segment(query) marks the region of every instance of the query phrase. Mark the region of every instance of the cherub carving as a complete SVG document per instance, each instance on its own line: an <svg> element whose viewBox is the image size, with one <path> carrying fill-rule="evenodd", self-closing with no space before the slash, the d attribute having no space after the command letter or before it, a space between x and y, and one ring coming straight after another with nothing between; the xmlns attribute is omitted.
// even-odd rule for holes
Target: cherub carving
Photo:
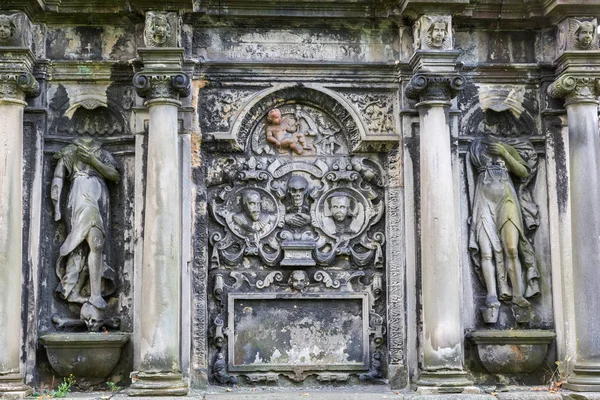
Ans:
<svg viewBox="0 0 600 400"><path fill-rule="evenodd" d="M297 132L297 127L282 119L281 110L274 108L268 114L267 120L268 124L266 128L266 140L277 148L281 154L287 153L288 150L292 150L295 154L302 155L307 150L313 150L313 147L308 142L304 134Z"/></svg>
<svg viewBox="0 0 600 400"><path fill-rule="evenodd" d="M9 46L16 45L18 41L18 37L17 18L18 14L14 14L12 15L0 15L0 46Z"/></svg>
<svg viewBox="0 0 600 400"><path fill-rule="evenodd" d="M569 20L570 27L570 31L575 48L581 50L589 50L595 48L594 44L596 39L596 24L591 21L581 21L574 19Z"/></svg>

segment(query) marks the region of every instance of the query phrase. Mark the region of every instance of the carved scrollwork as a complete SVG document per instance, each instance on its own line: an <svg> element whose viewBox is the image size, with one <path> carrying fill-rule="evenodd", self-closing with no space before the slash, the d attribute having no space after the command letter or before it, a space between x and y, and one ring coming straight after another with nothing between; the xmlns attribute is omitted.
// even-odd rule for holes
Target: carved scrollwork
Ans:
<svg viewBox="0 0 600 400"><path fill-rule="evenodd" d="M30 72L22 72L24 73L4 74L0 74L0 99L13 99L22 101L27 96L36 97L39 93L39 84Z"/></svg>
<svg viewBox="0 0 600 400"><path fill-rule="evenodd" d="M444 76L432 74L416 74L411 79L404 92L408 98L420 101L449 101L453 98L467 85L464 77L458 74L454 74L449 76Z"/></svg>
<svg viewBox="0 0 600 400"><path fill-rule="evenodd" d="M187 97L190 93L190 79L188 75L184 73L166 74L155 74L143 72L137 72L133 78L133 85L140 97L144 97L149 100L162 98L169 99L173 99L177 100L181 97Z"/></svg>
<svg viewBox="0 0 600 400"><path fill-rule="evenodd" d="M331 288L339 288L340 284L339 280L335 279L332 278L330 274L324 271L316 271L314 275L314 280L318 282L322 282L326 287Z"/></svg>
<svg viewBox="0 0 600 400"><path fill-rule="evenodd" d="M566 98L567 104L569 103L585 101L595 101L600 93L600 78L595 77L575 76L569 74L565 74L556 79L548 88L548 95L554 98Z"/></svg>
<svg viewBox="0 0 600 400"><path fill-rule="evenodd" d="M263 279L265 280L258 280L256 283L256 287L259 289L263 289L270 286L271 284L275 282L275 281L280 282L283 280L283 276L282 272L278 271L273 271L275 272L271 272Z"/></svg>

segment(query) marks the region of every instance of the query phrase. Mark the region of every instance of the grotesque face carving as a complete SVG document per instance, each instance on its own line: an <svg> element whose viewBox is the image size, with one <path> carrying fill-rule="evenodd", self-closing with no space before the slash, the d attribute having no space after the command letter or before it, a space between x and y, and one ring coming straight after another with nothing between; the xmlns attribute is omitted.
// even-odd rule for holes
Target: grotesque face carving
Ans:
<svg viewBox="0 0 600 400"><path fill-rule="evenodd" d="M293 289L298 291L302 291L310 284L308 276L305 271L301 270L296 270L291 273L289 280L289 283Z"/></svg>
<svg viewBox="0 0 600 400"><path fill-rule="evenodd" d="M428 30L429 38L432 46L438 48L442 47L447 34L447 24L444 22L433 22Z"/></svg>
<svg viewBox="0 0 600 400"><path fill-rule="evenodd" d="M253 221L257 221L260 219L261 207L261 195L255 191L252 190L244 192L243 197L243 207L247 216Z"/></svg>
<svg viewBox="0 0 600 400"><path fill-rule="evenodd" d="M153 38L157 44L164 44L170 32L169 24L166 16L162 15L157 15L154 17Z"/></svg>
<svg viewBox="0 0 600 400"><path fill-rule="evenodd" d="M0 42L4 42L8 41L11 37L13 33L14 26L12 22L10 17L5 15L0 15Z"/></svg>
<svg viewBox="0 0 600 400"><path fill-rule="evenodd" d="M345 196L334 196L330 198L330 209L333 219L339 222L343 222L347 218L349 214L349 210L350 202L349 198Z"/></svg>
<svg viewBox="0 0 600 400"><path fill-rule="evenodd" d="M293 176L288 182L288 194L291 200L294 207L302 207L306 193L308 185L308 183L306 179L300 176Z"/></svg>
<svg viewBox="0 0 600 400"><path fill-rule="evenodd" d="M576 38L578 45L581 49L587 49L591 47L595 36L595 27L593 23L586 21L587 22L582 22L576 33Z"/></svg>

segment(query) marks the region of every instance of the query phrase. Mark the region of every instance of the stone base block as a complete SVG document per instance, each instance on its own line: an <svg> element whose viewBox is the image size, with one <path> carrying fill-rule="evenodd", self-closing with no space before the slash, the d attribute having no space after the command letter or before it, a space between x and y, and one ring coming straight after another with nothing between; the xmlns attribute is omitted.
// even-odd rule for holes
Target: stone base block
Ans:
<svg viewBox="0 0 600 400"><path fill-rule="evenodd" d="M23 377L16 375L7 375L3 376L0 376L0 399L21 399L30 395L32 392L31 388L23 383Z"/></svg>
<svg viewBox="0 0 600 400"><path fill-rule="evenodd" d="M137 373L135 382L130 387L126 393L130 396L185 396L188 392L188 387L187 383L183 381L183 376L179 373L142 373Z"/></svg>
<svg viewBox="0 0 600 400"><path fill-rule="evenodd" d="M600 365L588 364L576 364L573 370L574 376L568 379L567 383L563 384L563 388L568 390L580 392L600 392Z"/></svg>
<svg viewBox="0 0 600 400"><path fill-rule="evenodd" d="M435 394L458 393L465 393L476 394L481 393L481 390L473 386L473 382L467 378L466 372L455 370L439 370L435 371L423 371L417 383L417 393L422 394Z"/></svg>
<svg viewBox="0 0 600 400"><path fill-rule="evenodd" d="M600 400L600 392L576 392L578 393L567 391L561 391L562 397L563 400Z"/></svg>

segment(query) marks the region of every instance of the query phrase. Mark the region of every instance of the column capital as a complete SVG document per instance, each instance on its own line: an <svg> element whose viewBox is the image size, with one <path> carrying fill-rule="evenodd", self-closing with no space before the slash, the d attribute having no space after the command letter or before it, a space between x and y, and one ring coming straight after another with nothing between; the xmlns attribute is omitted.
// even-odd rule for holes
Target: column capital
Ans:
<svg viewBox="0 0 600 400"><path fill-rule="evenodd" d="M566 105L577 103L590 102L598 103L597 98L600 94L600 76L576 76L569 74L564 74L555 80L548 88L548 95L554 98L566 98Z"/></svg>
<svg viewBox="0 0 600 400"><path fill-rule="evenodd" d="M457 95L459 91L463 89L466 85L466 81L464 77L458 73L441 75L439 74L417 73L411 79L405 90L407 98L423 102L448 102Z"/></svg>
<svg viewBox="0 0 600 400"><path fill-rule="evenodd" d="M26 105L24 101L25 96L27 95L35 97L39 94L39 84L30 72L16 72L14 73L0 72L0 101L10 101Z"/></svg>
<svg viewBox="0 0 600 400"><path fill-rule="evenodd" d="M190 93L190 79L187 74L181 72L177 73L157 72L137 72L133 78L133 84L139 97L144 97L148 100L161 99L168 99L177 100L181 97L187 97Z"/></svg>

